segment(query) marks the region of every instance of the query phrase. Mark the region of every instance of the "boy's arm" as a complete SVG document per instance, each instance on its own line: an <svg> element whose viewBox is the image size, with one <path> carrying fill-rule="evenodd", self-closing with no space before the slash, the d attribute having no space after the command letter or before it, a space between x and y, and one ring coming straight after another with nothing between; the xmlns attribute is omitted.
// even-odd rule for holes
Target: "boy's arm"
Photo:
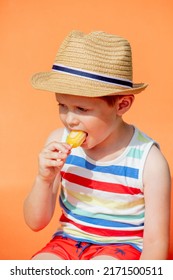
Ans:
<svg viewBox="0 0 173 280"><path fill-rule="evenodd" d="M46 143L39 156L39 167L38 174L35 179L32 189L24 203L24 214L25 220L28 225L32 230L37 231L42 229L48 224L52 217L54 212L56 202L56 198L60 180L60 171L68 154L70 151L69 145L60 142L62 137L62 129L58 129L51 134L48 139Z"/></svg>
<svg viewBox="0 0 173 280"><path fill-rule="evenodd" d="M171 183L170 174L169 168L167 162L160 151L155 145L151 149L147 159L144 171L144 188L145 210L145 215L144 238L143 251L140 259L147 260L162 260L167 259L168 250L169 242L169 233L170 211L170 187Z"/></svg>

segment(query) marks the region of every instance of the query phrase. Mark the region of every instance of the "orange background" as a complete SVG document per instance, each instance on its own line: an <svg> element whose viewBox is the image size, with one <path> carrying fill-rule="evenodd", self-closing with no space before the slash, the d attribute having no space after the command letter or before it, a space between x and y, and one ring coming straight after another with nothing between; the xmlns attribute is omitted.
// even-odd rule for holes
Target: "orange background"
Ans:
<svg viewBox="0 0 173 280"><path fill-rule="evenodd" d="M173 0L160 0L156 1L148 0L143 1L135 0L124 0L118 1L112 0L89 0L85 1L79 0L65 0L61 1L55 0L30 1L14 0L1 0L0 7L0 96L1 115L0 122L0 215L0 259L29 259L31 255L47 242L56 228L58 217L58 212L47 228L37 233L32 232L25 224L23 216L23 201L30 189L37 171L37 156L51 130L61 126L55 101L54 94L33 90L30 84L30 78L34 72L51 69L58 47L64 38L71 30L76 29L86 32L101 30L127 37L131 43L133 52L134 82L145 82L150 85L144 92L137 96L131 111L125 116L126 120L133 123L159 142L172 170L173 164L173 128L172 124L173 120L173 95L172 71L173 57L172 53L173 47ZM172 238L169 258L173 259L173 238ZM173 236L173 222L170 229Z"/></svg>

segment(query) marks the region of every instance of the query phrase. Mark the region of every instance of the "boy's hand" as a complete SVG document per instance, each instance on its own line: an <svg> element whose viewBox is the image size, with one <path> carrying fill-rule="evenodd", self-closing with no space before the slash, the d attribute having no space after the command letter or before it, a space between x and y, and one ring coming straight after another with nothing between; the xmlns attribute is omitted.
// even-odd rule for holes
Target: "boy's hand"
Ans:
<svg viewBox="0 0 173 280"><path fill-rule="evenodd" d="M71 146L65 143L56 142L54 141L45 146L39 155L39 174L38 174L41 178L43 180L47 181L51 183L53 181L57 174L61 169L62 168L67 157L70 152L71 148Z"/></svg>

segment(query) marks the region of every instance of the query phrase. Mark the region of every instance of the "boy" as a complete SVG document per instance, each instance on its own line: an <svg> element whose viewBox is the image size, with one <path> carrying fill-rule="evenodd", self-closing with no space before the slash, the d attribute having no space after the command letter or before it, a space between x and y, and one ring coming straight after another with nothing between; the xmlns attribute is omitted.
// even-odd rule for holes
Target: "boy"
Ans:
<svg viewBox="0 0 173 280"><path fill-rule="evenodd" d="M134 100L134 95L140 92L146 88L146 84L133 84L132 79L132 69L131 48L129 42L121 37L101 32L94 32L87 34L77 31L72 31L66 38L59 49L51 72L35 74L32 79L32 84L35 88L54 92L58 103L60 118L64 125L65 129L58 129L51 133L39 156L39 170L32 189L25 202L24 211L26 223L35 231L43 229L49 222L53 215L59 186L61 186L59 201L62 211L60 219L60 225L50 242L41 250L34 255L32 259L78 259L82 260L113 259L167 259L169 228L170 175L168 165L156 142L132 125L125 122L122 117L130 108ZM73 148L65 142L69 131L85 131L86 138L81 147Z"/></svg>

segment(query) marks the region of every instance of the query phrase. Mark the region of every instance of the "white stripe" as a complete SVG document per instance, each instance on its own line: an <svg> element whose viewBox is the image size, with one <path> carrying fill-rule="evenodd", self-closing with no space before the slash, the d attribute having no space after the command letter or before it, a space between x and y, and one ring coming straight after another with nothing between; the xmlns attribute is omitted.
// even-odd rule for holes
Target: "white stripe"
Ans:
<svg viewBox="0 0 173 280"><path fill-rule="evenodd" d="M106 75L103 74L98 72L94 72L86 70L85 70L78 68L70 67L65 65L59 64L54 63L55 66L58 66L68 68L72 70L74 70L84 72L90 74L98 75L104 78L104 77L106 78L117 79L121 81L128 82L132 83L133 84L131 80L125 79L118 77ZM98 80L94 78L89 77L85 77L81 76L81 77L86 79L93 80L105 83L117 85L122 87L131 88L132 88L132 87L124 85L122 85L106 81ZM79 77L79 75L77 74L72 73L68 73L64 71L53 69L52 70L52 71L57 72L59 72L67 74L72 76L76 76Z"/></svg>

